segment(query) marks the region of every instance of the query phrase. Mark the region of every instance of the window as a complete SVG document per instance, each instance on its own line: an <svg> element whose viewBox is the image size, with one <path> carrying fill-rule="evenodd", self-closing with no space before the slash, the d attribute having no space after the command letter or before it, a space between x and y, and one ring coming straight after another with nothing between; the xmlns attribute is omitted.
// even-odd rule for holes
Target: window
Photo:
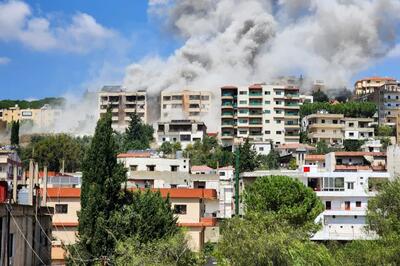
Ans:
<svg viewBox="0 0 400 266"><path fill-rule="evenodd" d="M281 95L282 93L282 91L276 91L275 94L277 95Z"/></svg>
<svg viewBox="0 0 400 266"><path fill-rule="evenodd" d="M349 123L349 127L354 127L354 123Z"/></svg>
<svg viewBox="0 0 400 266"><path fill-rule="evenodd" d="M265 133L266 134L270 134L271 133L270 130L266 130Z"/></svg>
<svg viewBox="0 0 400 266"><path fill-rule="evenodd" d="M147 169L147 171L155 171L155 165L146 165Z"/></svg>
<svg viewBox="0 0 400 266"><path fill-rule="evenodd" d="M220 173L219 171L219 176L225 176L227 174L223 171L221 171Z"/></svg>
<svg viewBox="0 0 400 266"><path fill-rule="evenodd" d="M281 120L279 119L277 119L276 122L277 124L281 124Z"/></svg>
<svg viewBox="0 0 400 266"><path fill-rule="evenodd" d="M247 104L247 101L246 100L242 100L238 102L241 104Z"/></svg>
<svg viewBox="0 0 400 266"><path fill-rule="evenodd" d="M331 201L326 201L325 204L325 209L327 210L331 210Z"/></svg>
<svg viewBox="0 0 400 266"><path fill-rule="evenodd" d="M270 123L270 120L265 120L265 123L268 123L266 124Z"/></svg>
<svg viewBox="0 0 400 266"><path fill-rule="evenodd" d="M239 112L240 113L244 114L242 113L248 113L248 110L246 109L240 109Z"/></svg>
<svg viewBox="0 0 400 266"><path fill-rule="evenodd" d="M68 204L55 204L55 212L58 213L63 214L68 213Z"/></svg>
<svg viewBox="0 0 400 266"><path fill-rule="evenodd" d="M330 177L324 177L323 180L323 191L344 191L344 178L342 177L334 177L336 178Z"/></svg>
<svg viewBox="0 0 400 266"><path fill-rule="evenodd" d="M247 93L247 91L240 91L239 94L242 95L246 95Z"/></svg>
<svg viewBox="0 0 400 266"><path fill-rule="evenodd" d="M354 132L350 132L349 135L349 136L353 137L354 136Z"/></svg>
<svg viewBox="0 0 400 266"><path fill-rule="evenodd" d="M171 172L177 172L179 167L180 166L174 165L169 166L171 167Z"/></svg>
<svg viewBox="0 0 400 266"><path fill-rule="evenodd" d="M278 135L281 135L283 133L280 131L276 131L277 136Z"/></svg>
<svg viewBox="0 0 400 266"><path fill-rule="evenodd" d="M281 103L281 101L276 101L275 103L276 105L280 105Z"/></svg>
<svg viewBox="0 0 400 266"><path fill-rule="evenodd" d="M174 205L174 213L177 214L186 214L187 212L187 205Z"/></svg>
<svg viewBox="0 0 400 266"><path fill-rule="evenodd" d="M282 110L276 110L276 112L275 110L276 114L281 114L282 112Z"/></svg>
<svg viewBox="0 0 400 266"><path fill-rule="evenodd" d="M135 165L130 165L130 171L137 171L137 167L139 166Z"/></svg>
<svg viewBox="0 0 400 266"><path fill-rule="evenodd" d="M263 111L265 114L269 114L270 112L270 110L265 110Z"/></svg>
<svg viewBox="0 0 400 266"><path fill-rule="evenodd" d="M356 201L356 207L361 207L361 201Z"/></svg>
<svg viewBox="0 0 400 266"><path fill-rule="evenodd" d="M265 91L264 94L266 95L270 95L271 94L270 91Z"/></svg>
<svg viewBox="0 0 400 266"><path fill-rule="evenodd" d="M247 134L247 131L245 130L241 130L240 129L239 134L243 135Z"/></svg>
<svg viewBox="0 0 400 266"><path fill-rule="evenodd" d="M354 189L354 182L348 182L347 185L347 189L352 190Z"/></svg>
<svg viewBox="0 0 400 266"><path fill-rule="evenodd" d="M259 151L264 151L264 147L259 147Z"/></svg>
<svg viewBox="0 0 400 266"><path fill-rule="evenodd" d="M321 123L323 123L324 125L325 121L324 118L323 120L322 118Z"/></svg>
<svg viewBox="0 0 400 266"><path fill-rule="evenodd" d="M265 104L270 104L270 102L271 101L267 100L266 99Z"/></svg>
<svg viewBox="0 0 400 266"><path fill-rule="evenodd" d="M345 201L345 210L350 210L350 201Z"/></svg>

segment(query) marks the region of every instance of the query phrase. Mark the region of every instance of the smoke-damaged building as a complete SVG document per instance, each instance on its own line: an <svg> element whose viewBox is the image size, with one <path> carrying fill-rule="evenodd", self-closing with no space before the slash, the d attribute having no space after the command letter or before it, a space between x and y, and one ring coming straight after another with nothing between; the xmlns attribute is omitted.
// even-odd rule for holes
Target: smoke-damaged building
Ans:
<svg viewBox="0 0 400 266"><path fill-rule="evenodd" d="M147 98L146 91L142 90L135 91L131 91L126 89L121 86L104 86L99 93L99 108L100 116L106 113L108 108L111 107L112 117L112 125L115 130L121 131L125 130L128 126L130 119L130 115L135 112L136 112L143 122L147 123Z"/></svg>

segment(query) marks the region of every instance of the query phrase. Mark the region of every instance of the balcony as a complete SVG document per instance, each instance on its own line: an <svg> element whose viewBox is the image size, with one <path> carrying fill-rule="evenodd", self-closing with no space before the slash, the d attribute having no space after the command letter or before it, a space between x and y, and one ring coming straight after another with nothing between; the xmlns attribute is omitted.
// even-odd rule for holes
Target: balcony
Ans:
<svg viewBox="0 0 400 266"><path fill-rule="evenodd" d="M224 92L221 94L221 98L224 99L232 99L236 96L232 93Z"/></svg>
<svg viewBox="0 0 400 266"><path fill-rule="evenodd" d="M222 118L230 118L234 116L234 113L232 112L222 112Z"/></svg>
<svg viewBox="0 0 400 266"><path fill-rule="evenodd" d="M260 101L250 101L249 104L249 106L256 107L262 107L262 102Z"/></svg>
<svg viewBox="0 0 400 266"><path fill-rule="evenodd" d="M285 97L290 98L298 98L299 96L299 94L297 93L285 93Z"/></svg>
<svg viewBox="0 0 400 266"><path fill-rule="evenodd" d="M249 98L260 98L262 97L262 93L261 91L257 92L254 92L250 91L249 96Z"/></svg>

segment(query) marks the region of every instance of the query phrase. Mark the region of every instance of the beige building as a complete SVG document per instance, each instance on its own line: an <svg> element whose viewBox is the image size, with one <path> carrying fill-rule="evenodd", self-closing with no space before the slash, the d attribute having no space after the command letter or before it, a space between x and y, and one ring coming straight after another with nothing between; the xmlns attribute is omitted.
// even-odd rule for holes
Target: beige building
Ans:
<svg viewBox="0 0 400 266"><path fill-rule="evenodd" d="M99 93L99 108L100 116L106 113L108 108L110 107L112 112L112 124L113 128L119 131L123 131L128 127L130 119L130 115L135 112L136 112L143 122L147 123L147 98L146 91L129 91L121 86L104 86Z"/></svg>
<svg viewBox="0 0 400 266"><path fill-rule="evenodd" d="M178 219L178 226L185 227L188 238L190 248L196 251L201 251L206 240L213 237L213 231L217 230L217 218L206 214L206 206L211 203L217 202L217 192L215 189L175 188L160 188L151 190L161 192L162 197L169 197L173 209ZM77 239L78 213L80 210L80 188L66 188L60 187L58 188L48 188L47 193L47 205L54 208L53 225L53 235L54 239L52 249L52 259L53 265L63 265L65 252L61 246L75 243Z"/></svg>
<svg viewBox="0 0 400 266"><path fill-rule="evenodd" d="M209 112L210 110L212 98L213 96L211 92L205 91L198 91L184 90L179 92L161 91L161 121L167 121L179 119L185 119L201 121L201 117Z"/></svg>
<svg viewBox="0 0 400 266"><path fill-rule="evenodd" d="M22 179L22 163L18 155L16 150L4 150L0 149L0 180L5 180L5 181L14 179L13 178L13 168L17 166L17 179L20 180Z"/></svg>
<svg viewBox="0 0 400 266"><path fill-rule="evenodd" d="M247 87L226 86L221 88L221 139L224 145L231 146L247 138L252 142L259 153L263 153L269 145L271 141L275 144L292 143L298 143L300 138L299 107L299 88L294 86L257 84Z"/></svg>
<svg viewBox="0 0 400 266"><path fill-rule="evenodd" d="M32 125L36 127L40 130L41 129L47 129L53 126L55 122L60 117L62 110L53 108L47 104L42 107L38 109L22 109L17 105L13 107L6 109L0 110L0 120L5 122L8 124L14 121L20 121L21 123L28 122L32 123Z"/></svg>
<svg viewBox="0 0 400 266"><path fill-rule="evenodd" d="M397 81L395 79L387 77L369 77L362 79L355 82L354 86L355 90L354 92L356 97L373 93L378 90L382 86L388 83Z"/></svg>
<svg viewBox="0 0 400 266"><path fill-rule="evenodd" d="M316 143L320 141L324 141L329 144L334 145L341 145L344 139L350 139L357 140L364 139L366 140L374 138L374 129L372 125L375 119L371 118L354 118L346 117L342 114L332 114L325 112L318 112L318 113L309 115L303 118L302 122L303 130L307 132L308 136L312 143Z"/></svg>

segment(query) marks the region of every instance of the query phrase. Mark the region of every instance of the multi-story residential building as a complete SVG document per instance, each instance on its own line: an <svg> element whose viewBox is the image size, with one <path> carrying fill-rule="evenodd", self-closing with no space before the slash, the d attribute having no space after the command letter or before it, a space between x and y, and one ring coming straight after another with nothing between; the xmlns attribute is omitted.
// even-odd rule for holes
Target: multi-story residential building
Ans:
<svg viewBox="0 0 400 266"><path fill-rule="evenodd" d="M13 178L13 168L17 166L17 176L18 180L22 179L22 163L18 155L16 150L2 149L0 149L0 180L12 180Z"/></svg>
<svg viewBox="0 0 400 266"><path fill-rule="evenodd" d="M210 111L213 94L208 91L200 91L184 90L179 92L163 91L161 93L161 121L167 121L179 119L186 119L199 121L203 120L200 118Z"/></svg>
<svg viewBox="0 0 400 266"><path fill-rule="evenodd" d="M219 205L218 218L231 218L234 213L234 169L232 166L228 166L217 169L217 171L219 178L219 194L218 192Z"/></svg>
<svg viewBox="0 0 400 266"><path fill-rule="evenodd" d="M169 122L157 122L155 130L155 138L159 147L165 142L180 142L182 149L186 148L188 144L193 144L197 141L202 141L206 133L207 127L203 122L199 122L192 120L173 120Z"/></svg>
<svg viewBox="0 0 400 266"><path fill-rule="evenodd" d="M368 199L376 195L375 184L390 179L390 174L386 169L386 154L380 152L376 153L372 152L332 152L325 155L306 155L305 161L310 164L303 165L300 169L293 171L285 170L277 173L281 175L286 175L300 180L307 186L313 189L317 195L325 205L325 209L317 218L316 222L322 222L322 229L315 234L311 239L318 240L343 240L366 239L375 238L375 233L369 234L365 231L366 221L366 212ZM276 171L256 171L241 174L242 189L247 184L252 183L258 177L276 175Z"/></svg>
<svg viewBox="0 0 400 266"><path fill-rule="evenodd" d="M203 247L204 243L213 237L213 233L217 228L217 219L207 212L207 206L218 204L217 197L217 192L215 189L187 188L177 188L173 189L159 188L152 191L160 191L162 197L169 197L173 209L178 219L178 226L186 227L186 233L188 236L190 248L196 251L200 251ZM80 188L66 188L61 187L57 188L48 188L47 197L48 206L54 207L55 213L53 219L53 234L54 238L52 252L52 261L58 265L63 265L65 252L61 247L66 245L75 243L77 239L78 213L81 207L80 202ZM131 189L136 191L136 188Z"/></svg>
<svg viewBox="0 0 400 266"><path fill-rule="evenodd" d="M303 130L307 131L308 137L312 143L316 143L319 141L324 141L332 145L341 145L344 139L362 139L366 140L374 137L374 129L372 125L375 119L371 118L354 118L346 117L342 114L332 114L322 111L315 114L309 115L303 118L302 123Z"/></svg>
<svg viewBox="0 0 400 266"><path fill-rule="evenodd" d="M54 108L47 104L38 109L22 109L17 105L13 107L6 109L0 110L0 120L8 124L14 121L18 121L22 123L27 123L25 122L31 123L31 125L36 127L36 130L47 130L53 126L57 119L59 119L61 115L61 109Z"/></svg>
<svg viewBox="0 0 400 266"><path fill-rule="evenodd" d="M147 100L146 91L139 90L137 91L131 91L126 89L121 86L104 86L99 93L99 108L100 116L106 113L108 108L110 107L112 112L112 125L114 129L121 131L125 130L129 124L131 114L136 112L143 122L147 123Z"/></svg>
<svg viewBox="0 0 400 266"><path fill-rule="evenodd" d="M378 120L379 124L388 124L394 127L395 123L392 121L400 110L400 82L392 78L387 78L373 77L357 81L355 84L355 99L361 101L369 101L373 102L377 105L378 111Z"/></svg>
<svg viewBox="0 0 400 266"><path fill-rule="evenodd" d="M272 141L274 144L291 143L299 143L299 137L300 128L299 119L299 89L294 86L257 84L247 87L226 86L221 88L221 139L224 145L228 146L232 146L248 138L255 147L258 152L263 153L269 148Z"/></svg>
<svg viewBox="0 0 400 266"><path fill-rule="evenodd" d="M318 113L309 115L303 118L303 125L306 129L308 133L308 137L312 143L316 143L320 141L324 141L327 143L334 145L338 144L342 144L343 140L343 133L345 125L342 122L344 118L343 114L331 114L324 112L320 112Z"/></svg>
<svg viewBox="0 0 400 266"><path fill-rule="evenodd" d="M292 157L296 160L296 163L299 167L299 165L303 165L305 162L305 158L308 153L315 150L316 148L310 145L305 144L301 143L285 143L287 144L282 144L278 145L277 150L278 151L281 158L288 158L284 161L289 162Z"/></svg>
<svg viewBox="0 0 400 266"><path fill-rule="evenodd" d="M343 119L345 124L344 131L344 139L365 140L365 139L374 138L374 128L370 126L374 122L374 118L353 118L347 117Z"/></svg>

